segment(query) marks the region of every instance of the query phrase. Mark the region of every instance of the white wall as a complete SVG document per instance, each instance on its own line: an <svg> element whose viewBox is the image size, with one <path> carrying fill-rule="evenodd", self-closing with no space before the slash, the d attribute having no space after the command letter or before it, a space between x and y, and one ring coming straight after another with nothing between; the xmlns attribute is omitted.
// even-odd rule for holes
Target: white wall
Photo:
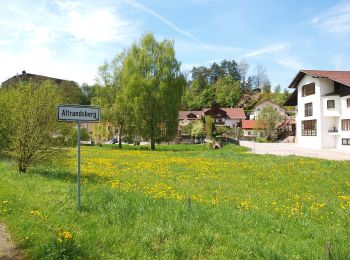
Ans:
<svg viewBox="0 0 350 260"><path fill-rule="evenodd" d="M225 119L224 124L225 122L225 126L227 126L231 128L233 128L235 124L238 124L236 123L240 122L240 120L232 119Z"/></svg>
<svg viewBox="0 0 350 260"><path fill-rule="evenodd" d="M341 113L341 106L340 97L339 95L337 96L327 96L323 97L323 116L328 117L334 117L338 116L339 117ZM335 106L335 108L327 108L327 101L329 100L334 100Z"/></svg>
<svg viewBox="0 0 350 260"><path fill-rule="evenodd" d="M321 108L320 110L321 104L321 98L320 83L318 78L314 78L306 74L299 83L297 87L298 91L298 113L296 119L297 137L297 141L300 146L311 148L321 148L321 129L320 124ZM316 119L317 121L317 136L302 136L302 127L301 120L313 120ZM315 83L315 94L303 97L302 96L302 86L311 83ZM313 115L308 117L304 117L305 113L304 109L306 103L313 103Z"/></svg>
<svg viewBox="0 0 350 260"><path fill-rule="evenodd" d="M334 92L334 81L324 78L320 78L319 81L320 85L321 103L320 125L321 135L321 148L335 148L336 146L338 136L332 133L332 135L327 131L331 129L335 126L337 126L335 120L338 120L339 116L340 108L340 99L334 96L330 97L324 97L326 94ZM335 99L336 108L338 108L338 113L336 109L332 110L333 109L327 109L326 101L330 99ZM327 115L332 115L332 117L325 116Z"/></svg>
<svg viewBox="0 0 350 260"><path fill-rule="evenodd" d="M258 117L261 111L264 107L271 106L277 110L282 116L286 116L285 109L272 102L268 100L267 100L263 102L257 105L256 105L249 118L251 120L256 120Z"/></svg>
<svg viewBox="0 0 350 260"><path fill-rule="evenodd" d="M298 104L297 108L298 112L296 119L297 129L297 139L299 145L310 148L335 148L350 151L350 145L342 145L342 138L350 138L350 131L341 131L341 119L350 119L350 108L347 108L347 103L346 101L350 96L346 96L342 97L338 96L323 96L334 91L334 82L331 80L323 78L314 78L308 75L305 75L298 85ZM301 120L312 120L317 119L317 136L301 136ZM302 97L302 86L313 82L315 83L315 94L310 96ZM307 117L304 116L304 105L311 102L313 105L313 116ZM327 109L327 100L335 100L335 109ZM329 130L333 129L333 127L337 127L338 133L329 133Z"/></svg>
<svg viewBox="0 0 350 260"><path fill-rule="evenodd" d="M341 114L338 124L339 134L337 142L337 148L340 149L350 151L350 145L342 145L342 138L350 138L350 131L342 131L341 126L341 120L344 119L350 119L350 108L347 107L347 99L350 98L350 96L345 96L340 98L340 102Z"/></svg>

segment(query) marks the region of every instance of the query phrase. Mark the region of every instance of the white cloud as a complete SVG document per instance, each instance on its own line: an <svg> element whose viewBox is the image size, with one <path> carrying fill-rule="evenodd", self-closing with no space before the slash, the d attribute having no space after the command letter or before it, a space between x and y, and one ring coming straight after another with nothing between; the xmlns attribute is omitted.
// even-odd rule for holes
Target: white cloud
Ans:
<svg viewBox="0 0 350 260"><path fill-rule="evenodd" d="M134 7L138 9L155 17L175 31L197 42L201 42L198 38L192 35L192 34L185 30L180 28L174 23L155 11L151 9L146 6L139 3L133 0L125 0L125 2Z"/></svg>
<svg viewBox="0 0 350 260"><path fill-rule="evenodd" d="M275 60L276 62L284 67L288 68L289 69L298 70L303 69L303 63L298 60L297 58L290 56L284 56L282 57L276 57Z"/></svg>
<svg viewBox="0 0 350 260"><path fill-rule="evenodd" d="M284 50L288 48L288 46L284 44L275 44L277 45L272 45L258 49L251 51L244 55L246 57L254 57L266 54L268 54L279 51Z"/></svg>
<svg viewBox="0 0 350 260"><path fill-rule="evenodd" d="M106 43L113 43L115 52L123 48L121 46L128 45L138 34L138 23L124 18L116 5L110 6L102 2L56 1L42 1L34 4L19 0L20 1L9 1L3 4L0 10L0 61L0 82L1 82L25 69L27 72L61 78L74 80L80 83L85 82L92 83L98 67L106 58L110 59L117 53L109 53L104 48Z"/></svg>
<svg viewBox="0 0 350 260"><path fill-rule="evenodd" d="M125 19L121 18L120 14L113 8L109 7L85 8L83 4L82 5L74 4L74 8L70 3L66 5L63 5L62 10L66 12L64 15L67 21L64 30L68 32L78 40L85 41L89 43L112 42L129 40L135 35L136 29L135 23L132 23Z"/></svg>
<svg viewBox="0 0 350 260"><path fill-rule="evenodd" d="M350 2L348 1L336 5L328 9L318 16L313 17L310 23L328 32L337 33L349 33L350 31Z"/></svg>

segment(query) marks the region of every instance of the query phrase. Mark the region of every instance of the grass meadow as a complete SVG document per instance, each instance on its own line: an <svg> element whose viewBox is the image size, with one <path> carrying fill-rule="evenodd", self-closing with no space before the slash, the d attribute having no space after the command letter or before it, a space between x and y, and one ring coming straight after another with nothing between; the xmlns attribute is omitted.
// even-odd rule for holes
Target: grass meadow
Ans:
<svg viewBox="0 0 350 260"><path fill-rule="evenodd" d="M230 145L218 150L207 150L206 146L196 145L157 146L157 151L142 150L138 148L126 147L121 150L110 147L82 147L82 211L77 211L76 184L76 150L71 150L68 160L34 167L26 174L17 174L15 165L12 161L0 160L0 222L4 223L16 242L30 258L63 259L112 259L121 258L200 259L204 258L225 259L239 258L246 259L321 259L348 259L350 254L350 162L331 161L291 156L284 157L249 154L245 148Z"/></svg>

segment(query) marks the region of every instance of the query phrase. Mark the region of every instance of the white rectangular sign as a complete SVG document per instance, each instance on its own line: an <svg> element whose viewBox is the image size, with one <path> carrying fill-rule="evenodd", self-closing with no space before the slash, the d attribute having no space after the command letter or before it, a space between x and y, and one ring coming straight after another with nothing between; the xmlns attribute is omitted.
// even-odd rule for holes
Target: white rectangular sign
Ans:
<svg viewBox="0 0 350 260"><path fill-rule="evenodd" d="M60 121L87 122L99 122L100 120L100 108L95 106L72 105L59 105L57 111L57 119Z"/></svg>

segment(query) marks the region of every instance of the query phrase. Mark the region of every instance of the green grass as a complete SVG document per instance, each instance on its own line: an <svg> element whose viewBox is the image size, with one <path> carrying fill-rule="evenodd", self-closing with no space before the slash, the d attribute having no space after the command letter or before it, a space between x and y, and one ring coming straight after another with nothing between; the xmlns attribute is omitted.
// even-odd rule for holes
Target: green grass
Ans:
<svg viewBox="0 0 350 260"><path fill-rule="evenodd" d="M18 174L12 161L0 161L0 221L6 224L16 242L30 258L60 259L64 257L102 259L131 258L160 258L164 259L185 258L204 258L227 259L237 258L260 259L291 259L295 258L310 259L326 258L325 249L326 242L331 241L331 252L333 259L346 259L350 254L349 240L350 236L350 166L348 162L339 162L311 159L292 156L283 157L248 154L244 148L229 145L223 149L208 151L205 146L196 145L176 146L160 146L158 151L135 151L133 147L126 147L122 150L113 149L109 146L97 147L84 147L82 151L82 210L77 212L75 166L75 154L73 149L68 162L51 167L37 166L27 174ZM58 241L62 236L56 234L68 231L73 234L74 240ZM190 206L187 197L191 197Z"/></svg>

